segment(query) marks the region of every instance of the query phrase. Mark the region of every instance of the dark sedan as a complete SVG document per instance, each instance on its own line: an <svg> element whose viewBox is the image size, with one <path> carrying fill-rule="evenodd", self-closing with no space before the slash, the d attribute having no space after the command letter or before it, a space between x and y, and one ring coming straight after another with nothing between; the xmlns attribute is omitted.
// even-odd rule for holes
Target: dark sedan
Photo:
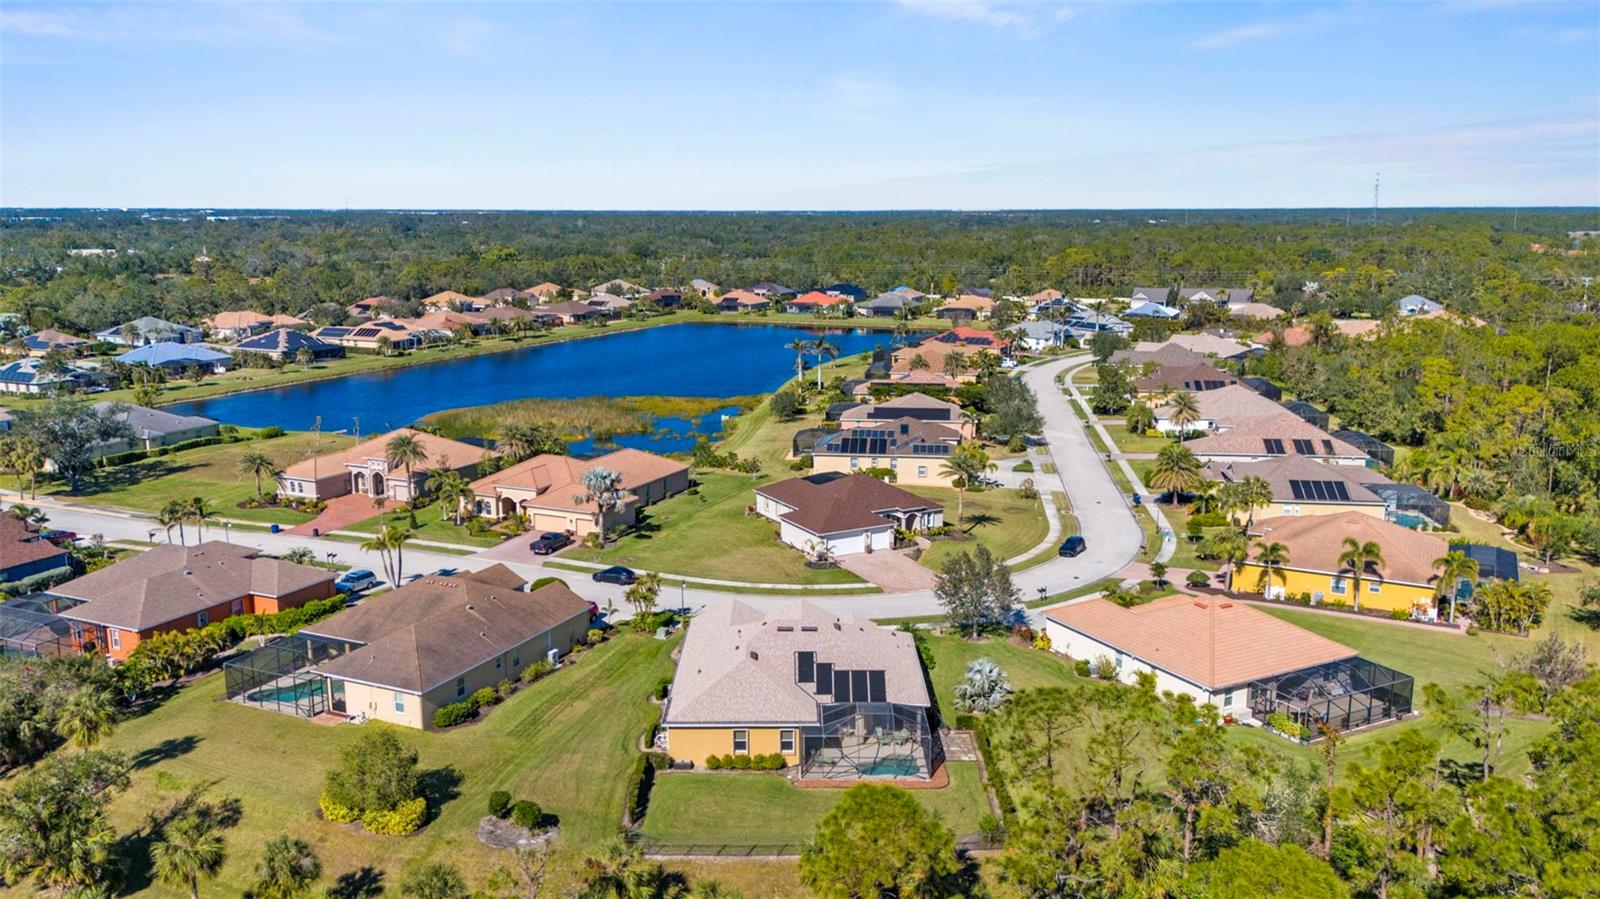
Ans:
<svg viewBox="0 0 1600 899"><path fill-rule="evenodd" d="M531 543L530 547L533 553L539 555L549 555L569 545L573 542L569 535L557 532L548 532L543 534Z"/></svg>
<svg viewBox="0 0 1600 899"><path fill-rule="evenodd" d="M593 580L597 582L608 583L625 586L635 583L637 579L636 572L624 566L613 566L593 573Z"/></svg>

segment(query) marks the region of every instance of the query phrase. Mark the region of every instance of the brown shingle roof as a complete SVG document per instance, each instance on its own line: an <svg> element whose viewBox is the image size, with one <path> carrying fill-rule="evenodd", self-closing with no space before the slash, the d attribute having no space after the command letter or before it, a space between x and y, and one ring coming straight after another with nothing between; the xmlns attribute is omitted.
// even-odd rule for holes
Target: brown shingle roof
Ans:
<svg viewBox="0 0 1600 899"><path fill-rule="evenodd" d="M58 556L60 565L67 563L65 550L41 538L40 534L30 529L21 521L8 515L0 516L0 569L6 569Z"/></svg>
<svg viewBox="0 0 1600 899"><path fill-rule="evenodd" d="M1047 609L1046 618L1211 691L1358 655L1356 651L1240 603L1222 598L1176 595L1127 609L1100 598Z"/></svg>
<svg viewBox="0 0 1600 899"><path fill-rule="evenodd" d="M818 536L865 528L879 527L889 521L878 512L890 510L901 511L940 509L936 503L867 475L822 474L786 480L758 488L756 492L794 509L780 517Z"/></svg>
<svg viewBox="0 0 1600 899"><path fill-rule="evenodd" d="M841 670L884 670L887 702L927 708L930 704L918 655L910 635L883 627L854 615L836 616L800 599L766 615L737 600L715 604L694 618L688 629L664 721L668 726L694 724L814 723L819 720L819 704L812 688L796 683L795 652L815 651L817 662L828 663Z"/></svg>
<svg viewBox="0 0 1600 899"><path fill-rule="evenodd" d="M1261 541L1284 543L1289 549L1289 559L1285 567L1334 574L1351 572L1350 568L1337 562L1344 549L1343 540L1348 537L1360 543L1375 542L1380 548L1385 563L1374 567L1384 580L1430 587L1438 576L1432 562L1447 555L1449 545L1439 538L1355 511L1329 515L1277 517L1257 520L1253 529Z"/></svg>
<svg viewBox="0 0 1600 899"><path fill-rule="evenodd" d="M1225 421L1229 429L1184 442L1198 457L1238 455L1262 456L1268 455L1265 442L1270 439L1282 442L1282 455L1303 455L1293 441L1297 439L1311 441L1312 456L1359 460L1364 464L1367 457L1361 450L1307 422L1284 409L1280 415L1242 418Z"/></svg>
<svg viewBox="0 0 1600 899"><path fill-rule="evenodd" d="M1200 391L1218 388L1205 385L1219 384L1224 386L1238 384L1238 378L1209 364L1179 365L1159 364L1151 374L1135 379L1135 386L1140 392L1165 389Z"/></svg>
<svg viewBox="0 0 1600 899"><path fill-rule="evenodd" d="M1271 486L1273 501L1287 503L1309 501L1351 504L1384 505L1385 500L1368 490L1365 484L1372 480L1353 474L1368 471L1362 466L1325 464L1303 456L1285 456L1274 460L1259 462L1210 462L1203 468L1202 473L1207 479L1225 482L1238 482L1249 476L1261 477ZM1305 497L1296 497L1291 486L1291 481L1331 481L1343 483L1349 500L1315 500Z"/></svg>
<svg viewBox="0 0 1600 899"><path fill-rule="evenodd" d="M588 614L592 605L558 581L527 594L504 585L497 574L480 580L485 571L475 575L429 576L345 610L306 629L306 633L364 643L363 647L314 667L321 674L413 693L424 693L580 615Z"/></svg>
<svg viewBox="0 0 1600 899"><path fill-rule="evenodd" d="M335 579L330 571L259 556L254 548L210 540L196 546L161 545L54 588L51 592L85 601L65 617L133 631L145 630L248 595L281 596Z"/></svg>

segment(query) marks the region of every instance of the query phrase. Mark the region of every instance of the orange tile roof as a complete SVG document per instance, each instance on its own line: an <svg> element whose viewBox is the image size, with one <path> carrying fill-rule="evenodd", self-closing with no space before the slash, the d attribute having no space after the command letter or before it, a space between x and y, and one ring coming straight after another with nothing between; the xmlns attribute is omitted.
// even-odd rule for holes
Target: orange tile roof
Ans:
<svg viewBox="0 0 1600 899"><path fill-rule="evenodd" d="M345 450L299 461L285 468L283 477L302 479L327 476L335 473L347 463L361 463L368 459L386 458L387 443L395 437L403 434L415 437L427 453L427 460L415 468L419 470L443 467L456 469L475 464L490 452L480 447L410 428L402 428L369 439Z"/></svg>
<svg viewBox="0 0 1600 899"><path fill-rule="evenodd" d="M1374 567L1384 580L1431 587L1438 577L1432 562L1448 554L1448 544L1442 539L1356 511L1329 515L1277 517L1257 520L1253 529L1260 541L1284 543L1289 551L1288 568L1334 574L1350 572L1350 568L1339 563L1338 558L1345 550L1343 542L1348 536L1361 544L1374 541L1380 548L1385 563Z"/></svg>
<svg viewBox="0 0 1600 899"><path fill-rule="evenodd" d="M669 458L634 449L622 449L588 461L554 454L541 454L474 481L470 486L477 495L492 495L496 487L534 491L539 496L534 505L595 513L598 509L597 503L582 499L581 479L586 471L597 467L609 468L621 475L621 487L630 492L642 485L688 468L685 464Z"/></svg>
<svg viewBox="0 0 1600 899"><path fill-rule="evenodd" d="M522 293L535 295L543 297L554 296L562 289L560 285L547 281L526 289Z"/></svg>
<svg viewBox="0 0 1600 899"><path fill-rule="evenodd" d="M468 296L459 292L451 290L446 290L427 297L422 301L425 306L433 306L444 307L454 303L464 303L472 305L477 304L477 298Z"/></svg>
<svg viewBox="0 0 1600 899"><path fill-rule="evenodd" d="M842 304L847 301L845 297L831 295L818 291L811 291L786 302L790 305L808 305L831 306Z"/></svg>
<svg viewBox="0 0 1600 899"><path fill-rule="evenodd" d="M1100 598L1046 609L1046 618L1211 691L1358 655L1357 651L1238 602L1221 598L1176 595L1127 609Z"/></svg>

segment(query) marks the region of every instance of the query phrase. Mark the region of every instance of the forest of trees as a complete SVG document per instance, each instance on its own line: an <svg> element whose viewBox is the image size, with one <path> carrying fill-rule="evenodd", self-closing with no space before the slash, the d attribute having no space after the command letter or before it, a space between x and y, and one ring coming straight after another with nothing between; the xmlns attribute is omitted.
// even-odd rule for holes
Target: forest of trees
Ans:
<svg viewBox="0 0 1600 899"><path fill-rule="evenodd" d="M448 288L475 295L503 286L523 288L545 280L582 287L619 276L647 285L682 285L697 277L732 287L770 278L799 288L845 280L879 291L904 283L940 294L970 285L1023 294L1049 286L1084 297L1114 295L1134 285L1245 286L1286 307L1377 312L1396 296L1419 292L1495 322L1550 320L1588 299L1584 279L1600 270L1600 255L1534 251L1533 246L1566 250L1569 230L1595 227L1593 210L1455 211L1386 210L1373 225L1368 214L1343 211L894 213L810 214L241 212L31 211L6 217L0 311L20 312L34 328L103 329L146 313L189 322L224 308L296 313L322 302L348 303L375 294L413 300ZM72 249L115 249L115 255L72 255ZM1303 295L1307 280L1320 288Z"/></svg>

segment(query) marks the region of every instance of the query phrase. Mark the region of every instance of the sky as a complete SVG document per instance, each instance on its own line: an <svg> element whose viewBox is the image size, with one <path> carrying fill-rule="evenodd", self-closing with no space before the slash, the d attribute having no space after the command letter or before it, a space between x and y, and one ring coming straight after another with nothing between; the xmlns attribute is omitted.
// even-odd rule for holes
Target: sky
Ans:
<svg viewBox="0 0 1600 899"><path fill-rule="evenodd" d="M1600 205L1600 4L1446 0L1438 3L1015 3L998 0L905 0L870 3L295 4L235 3L66 5L8 0L0 6L0 206L544 209L885 209L1370 207L1378 176L1383 207Z"/></svg>

